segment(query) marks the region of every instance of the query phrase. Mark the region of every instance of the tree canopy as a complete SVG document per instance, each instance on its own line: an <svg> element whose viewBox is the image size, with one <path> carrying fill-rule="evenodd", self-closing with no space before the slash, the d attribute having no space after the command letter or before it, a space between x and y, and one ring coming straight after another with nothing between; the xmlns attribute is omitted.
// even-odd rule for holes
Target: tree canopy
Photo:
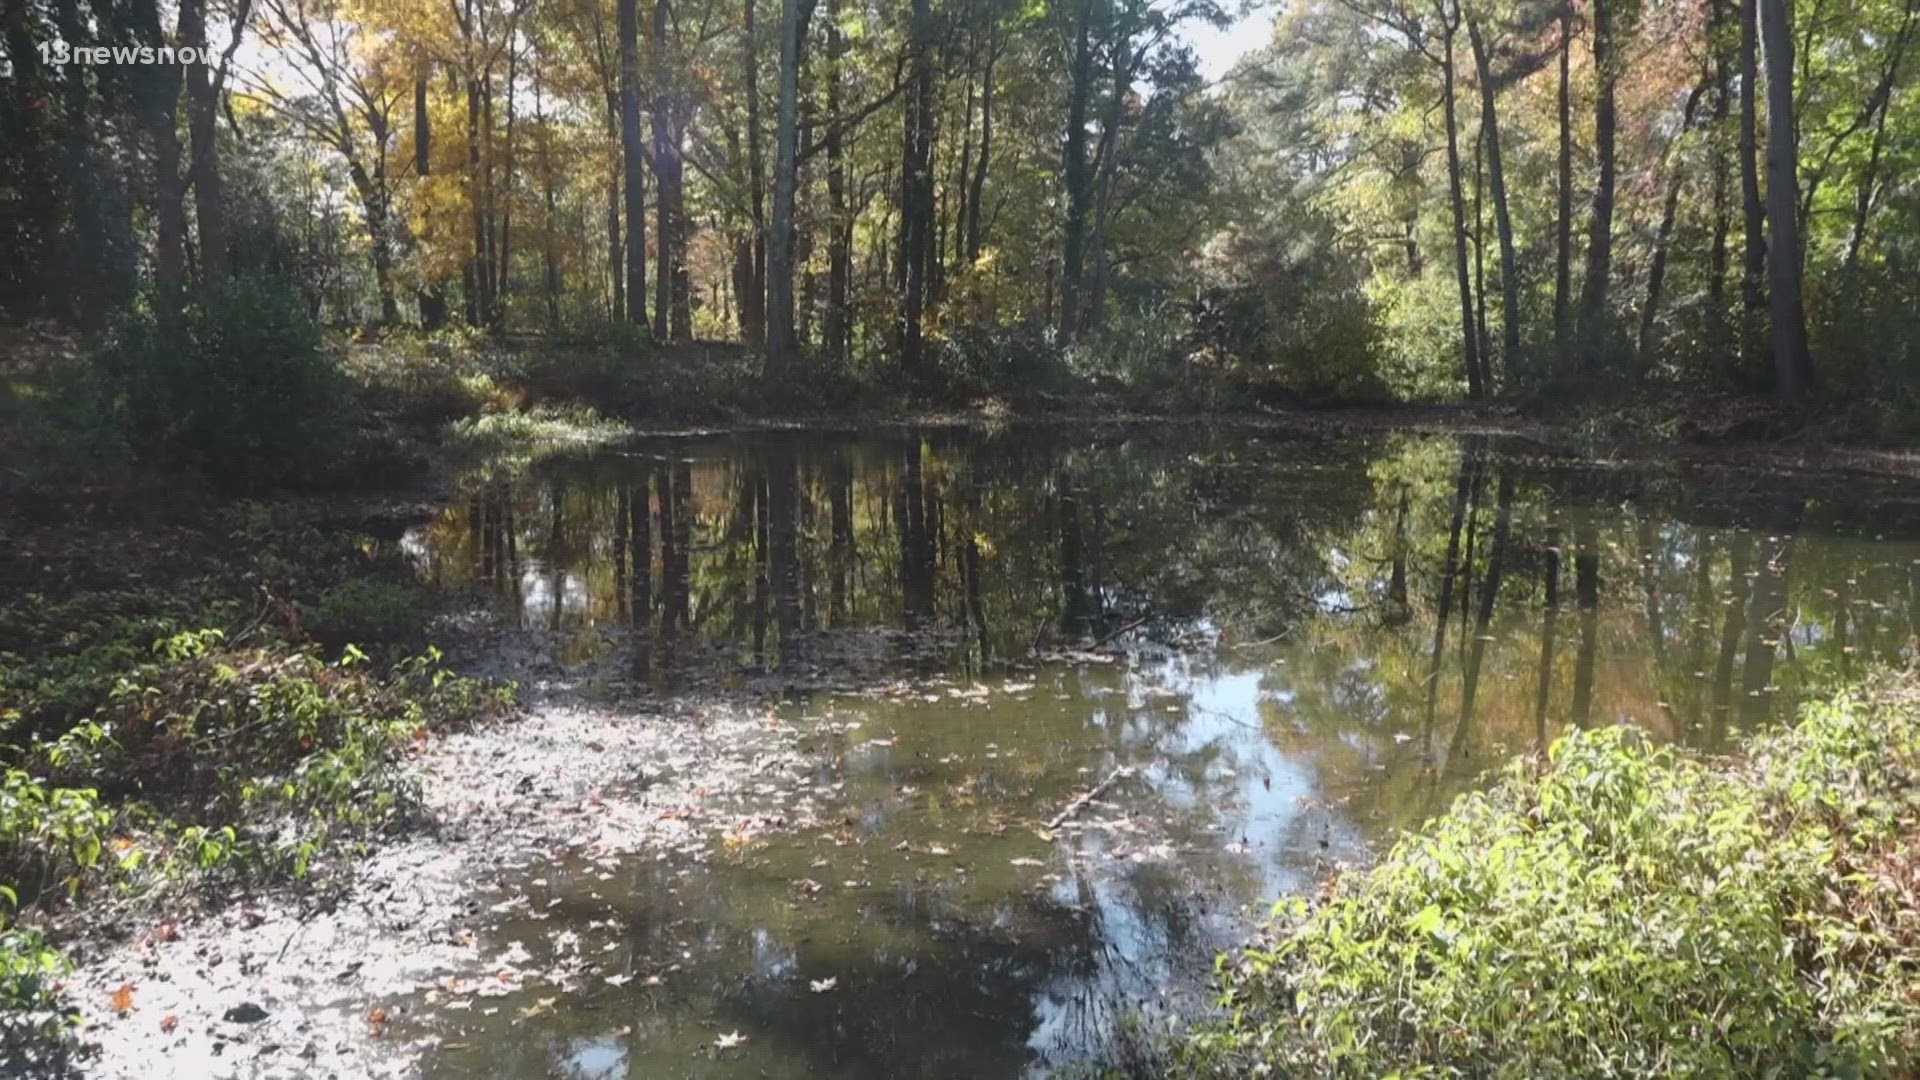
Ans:
<svg viewBox="0 0 1920 1080"><path fill-rule="evenodd" d="M769 371L811 362L921 377L948 364L985 365L1009 379L1048 358L1110 372L1135 363L1232 368L1298 388L1441 397L1614 379L1719 385L1805 396L1823 379L1861 387L1904 372L1916 300L1906 267L1920 224L1916 198L1915 0L1290 0L1272 14L1271 38L1212 86L1200 73L1187 31L1237 15L1207 0L721 0L256 0L24 0L7 8L0 164L0 301L6 316L97 327L134 302L167 316L228 277L270 274L293 281L312 314L335 325L514 332L617 326L633 342L737 341L762 352ZM78 63L74 49L193 47L204 64Z"/></svg>

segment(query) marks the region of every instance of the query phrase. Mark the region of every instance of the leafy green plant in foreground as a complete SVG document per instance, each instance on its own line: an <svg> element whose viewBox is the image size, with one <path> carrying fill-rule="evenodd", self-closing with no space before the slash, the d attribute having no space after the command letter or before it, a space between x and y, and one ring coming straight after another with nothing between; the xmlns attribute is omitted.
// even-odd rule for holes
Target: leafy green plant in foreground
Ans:
<svg viewBox="0 0 1920 1080"><path fill-rule="evenodd" d="M48 700L77 718L56 734L46 734L46 710L35 710L37 686L20 695L40 721L4 751L4 786L0 788L0 878L31 900L57 884L69 895L103 879L148 885L183 874L227 868L304 876L313 858L337 838L382 828L404 809L408 796L396 767L399 751L424 732L491 713L503 707L512 691L448 673L432 650L381 673L351 645L336 662L283 646L230 647L218 630L198 630L162 638L141 662L79 675L67 673L46 689Z"/></svg>
<svg viewBox="0 0 1920 1080"><path fill-rule="evenodd" d="M1885 688L1812 708L1797 729L1756 739L1739 762L1705 762L1621 729L1574 733L1555 745L1545 766L1517 761L1493 790L1462 797L1449 813L1403 841L1373 870L1348 874L1319 903L1287 902L1269 939L1222 959L1227 1017L1191 1036L1178 1054L1179 1072L1239 1076L1268 1071L1350 1075L1903 1075L1920 1053L1920 845L1920 703L1911 687Z"/></svg>

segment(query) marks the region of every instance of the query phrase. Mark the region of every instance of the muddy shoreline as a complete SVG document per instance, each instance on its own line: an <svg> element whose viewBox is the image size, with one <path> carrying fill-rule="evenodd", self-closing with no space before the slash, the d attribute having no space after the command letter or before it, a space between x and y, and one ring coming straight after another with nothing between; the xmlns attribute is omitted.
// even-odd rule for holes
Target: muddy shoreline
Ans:
<svg viewBox="0 0 1920 1080"><path fill-rule="evenodd" d="M125 927L118 940L97 934L73 942L74 971L66 982L96 1054L83 1066L87 1075L209 1077L379 1076L408 1074L430 1040L408 1037L405 1005L380 1003L418 992L487 1004L533 980L598 980L603 974L590 964L563 973L527 970L524 956L484 952L473 928L490 914L530 901L501 886L521 871L565 858L596 860L638 856L694 865L725 843L817 823L806 781L819 763L797 745L796 731L741 694L648 699L624 708L594 701L575 678L560 678L522 642L517 658L488 664L487 675L521 682L526 702L519 715L439 737L412 754L406 771L418 784L423 825L376 848L323 897L269 894L217 904L186 918Z"/></svg>

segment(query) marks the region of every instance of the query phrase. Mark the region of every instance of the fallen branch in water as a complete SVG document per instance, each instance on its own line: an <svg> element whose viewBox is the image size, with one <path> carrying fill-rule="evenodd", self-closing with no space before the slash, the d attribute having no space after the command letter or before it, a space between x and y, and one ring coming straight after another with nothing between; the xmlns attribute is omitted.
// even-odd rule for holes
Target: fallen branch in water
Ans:
<svg viewBox="0 0 1920 1080"><path fill-rule="evenodd" d="M1088 651L1099 649L1117 638L1138 628L1148 622L1148 617L1143 616L1132 621L1109 633L1088 646Z"/></svg>
<svg viewBox="0 0 1920 1080"><path fill-rule="evenodd" d="M1115 769L1102 781L1077 798L1047 823L1045 827L1050 831L1055 829L1078 814L1095 799L1122 778L1133 775L1133 769L1124 765Z"/></svg>

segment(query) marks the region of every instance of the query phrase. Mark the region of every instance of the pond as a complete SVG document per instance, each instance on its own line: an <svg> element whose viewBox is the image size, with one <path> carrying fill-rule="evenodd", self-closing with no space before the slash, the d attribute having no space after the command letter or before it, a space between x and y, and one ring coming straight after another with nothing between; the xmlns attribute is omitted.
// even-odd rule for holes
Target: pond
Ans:
<svg viewBox="0 0 1920 1080"><path fill-rule="evenodd" d="M432 1075L793 1077L1018 1076L1093 1058L1128 1019L1204 1003L1213 953L1285 896L1434 813L1511 755L1541 748L1568 725L1636 724L1653 737L1711 751L1873 661L1902 661L1920 630L1920 491L1831 477L1757 478L1737 462L1581 463L1472 438L1402 435L1333 443L1160 432L1121 434L894 432L868 437L769 435L640 443L489 467L408 543L426 577L479 592L564 670L596 670L590 692L643 712L648 695L774 689L775 715L816 758L805 823L686 855L607 856L586 848L525 869L483 917L482 948L554 975L498 995L438 993L404 1001Z"/></svg>

